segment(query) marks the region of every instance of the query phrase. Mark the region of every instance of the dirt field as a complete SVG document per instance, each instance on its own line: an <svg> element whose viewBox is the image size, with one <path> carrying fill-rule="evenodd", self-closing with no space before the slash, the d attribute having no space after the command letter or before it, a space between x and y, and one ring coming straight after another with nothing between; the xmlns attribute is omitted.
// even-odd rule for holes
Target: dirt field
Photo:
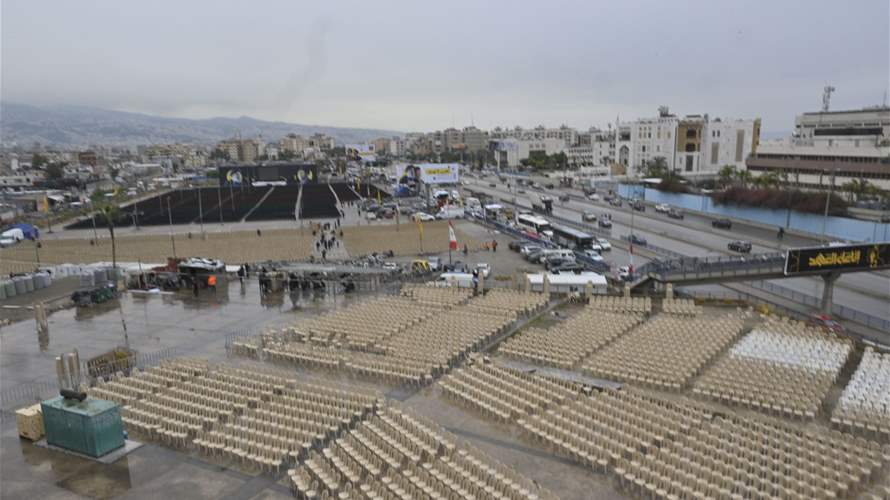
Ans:
<svg viewBox="0 0 890 500"><path fill-rule="evenodd" d="M175 235L176 255L181 256L202 256L218 258L230 264L268 260L301 260L309 258L315 241L308 226L302 234L296 229L264 229L260 238L255 230L207 233L203 240L198 233L193 233L192 239L181 233ZM413 223L404 223L397 229L395 225L344 226L344 238L347 250L352 257L391 249L398 255L417 254L420 250L418 227ZM45 265L68 263L89 263L112 260L111 242L106 234L97 245L91 245L89 239L62 239L44 240L39 250L40 264ZM116 238L117 260L121 262L135 262L162 263L173 254L170 236L162 234L122 235ZM14 247L0 250L0 274L32 271L38 266L33 242L25 241ZM424 252L442 252L448 249L448 236L447 221L425 222L423 244ZM477 248L480 243L459 229L464 222L458 222L455 231L461 246L465 243L471 248Z"/></svg>
<svg viewBox="0 0 890 500"><path fill-rule="evenodd" d="M393 225L375 225L344 228L344 238L347 249L351 256L358 256L370 253L391 250L397 255L410 255L420 253L421 249L419 231L415 222L401 223L398 229ZM448 250L448 221L423 222L423 253L438 253ZM461 248L465 244L474 249L478 247L479 242L461 230L461 226L468 222L456 222L455 227L455 233Z"/></svg>

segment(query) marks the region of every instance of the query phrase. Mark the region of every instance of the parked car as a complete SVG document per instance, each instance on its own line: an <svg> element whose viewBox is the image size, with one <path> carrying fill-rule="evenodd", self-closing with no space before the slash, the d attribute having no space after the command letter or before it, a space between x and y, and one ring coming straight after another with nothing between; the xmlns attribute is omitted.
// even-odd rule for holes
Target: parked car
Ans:
<svg viewBox="0 0 890 500"><path fill-rule="evenodd" d="M382 267L384 270L391 271L396 271L400 269L400 267L398 263L392 262L385 262Z"/></svg>
<svg viewBox="0 0 890 500"><path fill-rule="evenodd" d="M370 221L372 220L376 220L377 218L377 216L375 212L371 211L367 211L365 215L366 219Z"/></svg>
<svg viewBox="0 0 890 500"><path fill-rule="evenodd" d="M485 278L488 278L491 272L491 268L490 264L486 263L477 263L475 267L479 274Z"/></svg>
<svg viewBox="0 0 890 500"><path fill-rule="evenodd" d="M636 234L631 234L628 239L633 244L641 246L646 246L647 242L645 238L640 236Z"/></svg>
<svg viewBox="0 0 890 500"><path fill-rule="evenodd" d="M667 213L670 211L670 207L668 204L664 203L659 203L654 206L656 213Z"/></svg>
<svg viewBox="0 0 890 500"><path fill-rule="evenodd" d="M546 269L549 270L568 264L572 264L576 263L576 259L563 256L549 256L544 259L544 264Z"/></svg>
<svg viewBox="0 0 890 500"><path fill-rule="evenodd" d="M589 249L594 251L600 254L603 250L599 243L594 240L591 244L590 243Z"/></svg>
<svg viewBox="0 0 890 500"><path fill-rule="evenodd" d="M493 188L497 187L497 184L495 183L489 183L489 187Z"/></svg>
<svg viewBox="0 0 890 500"><path fill-rule="evenodd" d="M608 201L611 206L620 207L622 206L622 202L621 198L620 198L616 196Z"/></svg>
<svg viewBox="0 0 890 500"><path fill-rule="evenodd" d="M742 253L750 253L752 249L752 245L751 242L747 241L736 240L731 242L727 245L729 250Z"/></svg>
<svg viewBox="0 0 890 500"><path fill-rule="evenodd" d="M668 212L667 214L669 218L678 219L684 219L684 212L681 210L675 208L671 208Z"/></svg>
<svg viewBox="0 0 890 500"><path fill-rule="evenodd" d="M584 256L596 262L603 262L604 260L601 254L593 249L590 249L583 252Z"/></svg>
<svg viewBox="0 0 890 500"><path fill-rule="evenodd" d="M415 220L419 220L423 222L432 221L436 220L434 216L431 215L424 212L418 212L414 214L414 216Z"/></svg>
<svg viewBox="0 0 890 500"><path fill-rule="evenodd" d="M558 196L559 201L563 202L567 202L570 201L570 196L567 194L563 194Z"/></svg>
<svg viewBox="0 0 890 500"><path fill-rule="evenodd" d="M712 221L712 227L716 228L725 229L731 229L732 225L732 221L726 218L722 219L717 219Z"/></svg>
<svg viewBox="0 0 890 500"><path fill-rule="evenodd" d="M596 238L595 242L596 241L603 251L611 251L612 247L611 243L607 239L603 238Z"/></svg>
<svg viewBox="0 0 890 500"><path fill-rule="evenodd" d="M517 193L520 194L526 194L526 190L521 188L517 190Z"/></svg>
<svg viewBox="0 0 890 500"><path fill-rule="evenodd" d="M597 217L596 213L590 210L585 210L582 215L582 220L586 222L596 221Z"/></svg>
<svg viewBox="0 0 890 500"><path fill-rule="evenodd" d="M508 243L508 248L513 251L519 252L522 246L522 242L518 240L513 240Z"/></svg>
<svg viewBox="0 0 890 500"><path fill-rule="evenodd" d="M520 254L527 258L530 254L538 251L543 248L539 245L534 245L528 244L520 247Z"/></svg>
<svg viewBox="0 0 890 500"><path fill-rule="evenodd" d="M618 268L618 279L625 282L633 280L633 275L631 271L629 266L622 266Z"/></svg>
<svg viewBox="0 0 890 500"><path fill-rule="evenodd" d="M591 201L600 201L601 198L599 194L595 193L591 193L587 194L587 199Z"/></svg>

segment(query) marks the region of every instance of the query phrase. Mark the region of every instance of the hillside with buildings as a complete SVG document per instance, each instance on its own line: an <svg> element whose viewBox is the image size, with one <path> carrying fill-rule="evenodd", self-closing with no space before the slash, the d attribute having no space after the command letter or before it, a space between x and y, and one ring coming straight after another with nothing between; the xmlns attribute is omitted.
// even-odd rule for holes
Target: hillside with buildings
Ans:
<svg viewBox="0 0 890 500"><path fill-rule="evenodd" d="M320 133L333 137L338 143L364 142L383 136L392 136L396 131L306 125L258 120L250 117L197 119L172 118L78 106L61 106L39 107L3 101L0 105L0 142L4 146L30 147L36 142L42 145L64 148L75 148L92 145L125 146L172 143L210 144L238 135L245 137L261 137L271 140L276 140L290 133L309 135Z"/></svg>

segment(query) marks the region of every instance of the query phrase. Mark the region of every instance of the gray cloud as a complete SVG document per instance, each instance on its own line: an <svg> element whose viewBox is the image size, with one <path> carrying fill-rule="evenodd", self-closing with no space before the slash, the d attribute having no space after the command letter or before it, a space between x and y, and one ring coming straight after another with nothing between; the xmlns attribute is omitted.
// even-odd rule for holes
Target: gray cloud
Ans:
<svg viewBox="0 0 890 500"><path fill-rule="evenodd" d="M885 0L863 0L847 6L828 1L670 2L646 1L618 2L455 2L440 4L402 0L375 2L210 1L94 2L3 0L2 7L1 99L34 104L78 104L185 117L252 115L259 118L321 124L423 130L467 124L472 114L477 125L605 125L619 114L624 118L649 116L663 103L680 113L708 112L716 116L763 117L765 130L788 130L796 113L819 108L821 88L828 82L839 88L832 101L837 109L879 103L888 86L890 8Z"/></svg>

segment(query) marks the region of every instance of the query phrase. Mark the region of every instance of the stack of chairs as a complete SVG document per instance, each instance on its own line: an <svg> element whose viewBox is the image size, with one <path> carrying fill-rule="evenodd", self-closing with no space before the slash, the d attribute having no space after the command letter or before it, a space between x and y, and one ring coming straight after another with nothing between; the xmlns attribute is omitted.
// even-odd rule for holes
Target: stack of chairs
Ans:
<svg viewBox="0 0 890 500"><path fill-rule="evenodd" d="M370 499L500 498L512 500L554 498L550 493L539 488L510 468L491 459L473 448L458 445L450 435L435 423L390 406L378 411L378 415L363 422L355 428L343 434L321 451L311 451L299 466L287 472L297 499L343 498Z"/></svg>
<svg viewBox="0 0 890 500"><path fill-rule="evenodd" d="M194 443L201 452L224 460L235 461L241 466L277 473L282 464L293 462L306 457L314 450L319 450L344 431L356 425L382 405L383 399L381 395L351 391L346 391L325 385L288 381L275 395L246 411L234 420L220 423L196 436Z"/></svg>
<svg viewBox="0 0 890 500"><path fill-rule="evenodd" d="M837 379L852 349L851 341L819 329L806 326L795 321L770 320L746 336L700 378L693 389L695 394L729 404L737 405L774 415L800 419L812 419L818 414L822 404Z"/></svg>
<svg viewBox="0 0 890 500"><path fill-rule="evenodd" d="M862 358L850 381L844 390L832 415L831 420L833 426L886 441L890 438L890 354L877 352L873 347L866 347Z"/></svg>
<svg viewBox="0 0 890 500"><path fill-rule="evenodd" d="M511 336L499 349L500 353L522 360L570 370L582 359L588 356L628 331L642 321L642 314L606 312L598 308L589 307L567 320L549 329L529 328L517 335Z"/></svg>
<svg viewBox="0 0 890 500"><path fill-rule="evenodd" d="M438 382L446 397L492 417L501 422L508 423L572 399L578 395L579 390L567 383L527 374L513 369L499 367L493 364L475 363L463 368L455 370Z"/></svg>
<svg viewBox="0 0 890 500"><path fill-rule="evenodd" d="M682 316L693 317L699 315L703 312L703 306L696 306L695 301L690 299L665 298L662 302L662 312L666 314L670 314Z"/></svg>
<svg viewBox="0 0 890 500"><path fill-rule="evenodd" d="M621 463L623 458L637 453L655 450L686 434L711 417L707 411L690 406L672 403L626 390L604 390L530 416L516 422L534 443L544 446L553 452L602 473L612 471Z"/></svg>
<svg viewBox="0 0 890 500"><path fill-rule="evenodd" d="M690 318L673 315L659 315L630 332L588 358L583 365L583 370L594 377L624 381L664 390L678 391L684 388L692 378L699 374L705 365L738 337L743 325L742 318L734 315L716 319Z"/></svg>
<svg viewBox="0 0 890 500"><path fill-rule="evenodd" d="M610 295L595 295L590 298L588 308L609 312L624 313L647 314L651 313L652 309L652 302L650 297L609 296Z"/></svg>
<svg viewBox="0 0 890 500"><path fill-rule="evenodd" d="M817 434L758 420L718 417L695 428L660 447L627 458L614 470L623 488L633 494L653 498L774 498L819 499L853 497L863 485L876 477L885 461L878 444L835 431L827 431Z"/></svg>

